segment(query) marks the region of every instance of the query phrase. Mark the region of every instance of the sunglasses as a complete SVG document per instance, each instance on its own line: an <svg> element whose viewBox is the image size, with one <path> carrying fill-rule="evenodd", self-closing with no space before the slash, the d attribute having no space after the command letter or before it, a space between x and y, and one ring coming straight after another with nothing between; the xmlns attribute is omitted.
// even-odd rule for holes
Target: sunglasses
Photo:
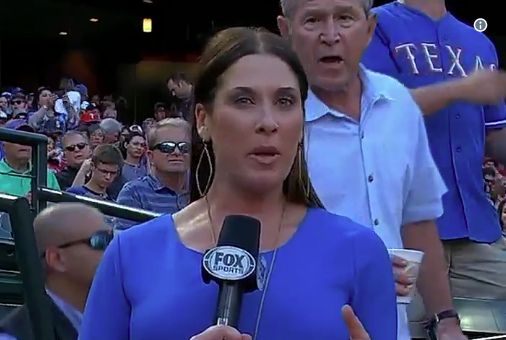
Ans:
<svg viewBox="0 0 506 340"><path fill-rule="evenodd" d="M23 102L24 104L24 102L20 100L15 100L17 101L13 101L12 103L17 105L21 105Z"/></svg>
<svg viewBox="0 0 506 340"><path fill-rule="evenodd" d="M69 152L73 152L76 151L76 147L78 150L82 150L88 145L85 143L79 143L74 145L70 145L66 147L65 146L65 150Z"/></svg>
<svg viewBox="0 0 506 340"><path fill-rule="evenodd" d="M182 154L186 154L189 153L190 148L190 144L186 142L181 142L165 141L155 145L152 150L158 150L162 152L163 153L170 154L174 153L177 148Z"/></svg>
<svg viewBox="0 0 506 340"><path fill-rule="evenodd" d="M93 250L104 251L107 247L112 241L114 236L112 232L108 230L100 230L95 233L91 236L87 238L77 240L62 244L57 248L63 249L82 244L86 245Z"/></svg>

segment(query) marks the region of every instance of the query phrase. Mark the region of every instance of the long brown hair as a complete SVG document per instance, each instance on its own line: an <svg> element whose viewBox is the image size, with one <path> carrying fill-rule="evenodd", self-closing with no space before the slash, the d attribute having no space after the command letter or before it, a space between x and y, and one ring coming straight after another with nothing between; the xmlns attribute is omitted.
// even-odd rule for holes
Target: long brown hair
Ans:
<svg viewBox="0 0 506 340"><path fill-rule="evenodd" d="M256 54L269 54L282 60L291 68L299 83L303 105L307 98L308 90L308 82L302 66L297 56L288 43L279 36L264 30L260 30L243 27L225 29L216 34L207 45L200 59L199 68L194 88L194 99L196 104L202 104L212 112L212 107L221 75L238 60L246 56ZM195 118L193 116L192 131L192 150L190 188L191 202L202 198L198 188L208 188L213 181L214 173L211 169L216 169L212 141L203 142L198 133ZM283 191L286 197L287 201L306 205L306 206L323 208L323 204L318 197L312 185L309 177L305 155L304 140L299 143L299 150L288 175L283 184ZM209 154L209 159L204 153L204 142Z"/></svg>

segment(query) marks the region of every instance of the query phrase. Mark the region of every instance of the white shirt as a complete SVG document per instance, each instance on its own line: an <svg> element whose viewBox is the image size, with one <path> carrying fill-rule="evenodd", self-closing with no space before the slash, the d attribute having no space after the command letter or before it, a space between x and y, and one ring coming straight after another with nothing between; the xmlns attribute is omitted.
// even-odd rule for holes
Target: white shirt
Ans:
<svg viewBox="0 0 506 340"><path fill-rule="evenodd" d="M442 196L447 190L431 155L421 111L406 88L396 80L387 76L362 69L361 76L363 87L360 122L355 121L345 114L330 109L311 92L306 102L306 149L310 178L317 193L327 210L333 213L346 216L359 223L374 229L388 248L403 248L401 233L402 224L435 219L443 214ZM405 306L399 304L398 309L399 340L410 340L409 327Z"/></svg>

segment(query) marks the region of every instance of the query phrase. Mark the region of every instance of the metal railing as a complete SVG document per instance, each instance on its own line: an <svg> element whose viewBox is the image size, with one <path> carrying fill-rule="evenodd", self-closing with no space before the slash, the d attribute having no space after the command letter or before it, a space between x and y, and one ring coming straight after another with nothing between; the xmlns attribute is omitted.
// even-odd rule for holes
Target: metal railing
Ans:
<svg viewBox="0 0 506 340"><path fill-rule="evenodd" d="M103 214L118 218L125 219L140 223L148 221L161 215L150 211L138 209L121 205L111 202L101 200L51 189L44 187L40 187L37 191L37 198L46 202L60 203L65 202L78 202L90 205L100 210Z"/></svg>
<svg viewBox="0 0 506 340"><path fill-rule="evenodd" d="M38 198L38 188L47 186L47 147L48 139L45 135L34 133L3 128L0 128L0 141L32 146L32 164L30 177L31 179L31 202L36 214L45 208L45 202ZM27 176L19 173L19 175L11 174L9 175L25 177Z"/></svg>
<svg viewBox="0 0 506 340"><path fill-rule="evenodd" d="M23 284L24 300L28 310L33 334L36 340L55 340L53 329L53 321L48 297L45 291L44 276L40 257L38 253L33 227L33 217L28 200L23 197L18 197L4 194L0 194L0 211L8 213L11 221L12 233L14 238L15 248L15 253Z"/></svg>

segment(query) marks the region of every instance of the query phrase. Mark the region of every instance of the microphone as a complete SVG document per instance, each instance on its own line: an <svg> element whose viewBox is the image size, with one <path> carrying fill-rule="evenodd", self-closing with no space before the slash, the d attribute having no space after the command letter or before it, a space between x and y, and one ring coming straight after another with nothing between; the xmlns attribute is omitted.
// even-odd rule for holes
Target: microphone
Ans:
<svg viewBox="0 0 506 340"><path fill-rule="evenodd" d="M225 218L219 237L217 246L207 251L204 255L202 266L202 276L205 283L216 282L219 286L219 292L215 318L215 325L226 325L237 328L241 310L243 294L255 291L263 286L264 275L265 271L264 264L258 260L259 252L261 223L257 219L242 215L230 215Z"/></svg>

